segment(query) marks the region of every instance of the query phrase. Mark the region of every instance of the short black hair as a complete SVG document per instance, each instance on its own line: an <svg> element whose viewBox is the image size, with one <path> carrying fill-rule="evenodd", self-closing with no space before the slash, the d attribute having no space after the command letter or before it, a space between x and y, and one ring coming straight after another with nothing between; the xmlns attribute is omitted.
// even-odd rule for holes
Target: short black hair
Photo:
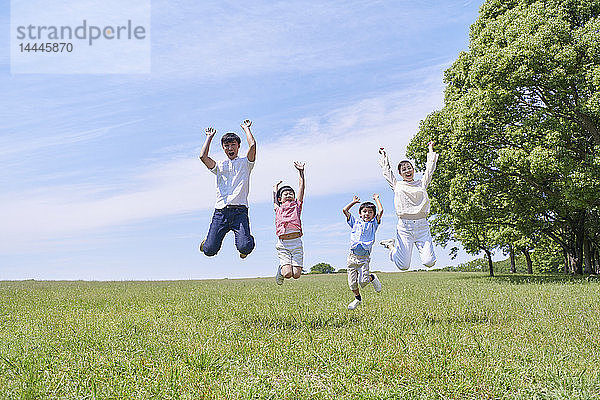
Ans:
<svg viewBox="0 0 600 400"><path fill-rule="evenodd" d="M276 197L277 197L277 202L278 204L282 203L278 200L280 199L283 192L286 191L291 191L295 196L295 192L294 189L290 186L286 186L283 186L278 189Z"/></svg>
<svg viewBox="0 0 600 400"><path fill-rule="evenodd" d="M222 146L227 143L235 141L236 142L237 142L239 146L241 144L241 140L239 136L235 133L232 132L228 132L221 138L221 142Z"/></svg>
<svg viewBox="0 0 600 400"><path fill-rule="evenodd" d="M371 202L364 202L360 205L359 209L359 213L365 208L367 208L372 209L373 213L376 214L377 214L376 205Z"/></svg>
<svg viewBox="0 0 600 400"><path fill-rule="evenodd" d="M401 167L406 164L412 165L410 166L413 167L414 170L414 167L410 161L408 160L402 160L404 161L400 161L398 165L398 169L399 173L401 171Z"/></svg>

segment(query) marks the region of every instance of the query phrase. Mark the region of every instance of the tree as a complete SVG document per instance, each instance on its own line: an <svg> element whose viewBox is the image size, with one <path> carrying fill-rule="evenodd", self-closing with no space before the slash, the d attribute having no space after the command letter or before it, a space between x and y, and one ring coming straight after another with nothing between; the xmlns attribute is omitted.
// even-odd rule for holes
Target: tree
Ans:
<svg viewBox="0 0 600 400"><path fill-rule="evenodd" d="M435 178L430 186L434 218L433 229L438 241L459 240L464 246L473 249L473 232L477 232L478 246L488 254L494 248L508 245L498 233L508 227L526 238L541 235L551 238L565 253L571 273L582 273L585 258L586 272L597 270L599 197L600 189L600 1L578 0L489 0L481 7L479 19L471 27L469 51L462 52L445 74L446 91L443 109L432 113L424 121L409 147L409 155L417 158L417 165L424 163L427 141L434 140L441 154Z"/></svg>
<svg viewBox="0 0 600 400"><path fill-rule="evenodd" d="M319 263L311 267L310 273L313 274L330 274L335 272L335 270L330 264L324 263Z"/></svg>

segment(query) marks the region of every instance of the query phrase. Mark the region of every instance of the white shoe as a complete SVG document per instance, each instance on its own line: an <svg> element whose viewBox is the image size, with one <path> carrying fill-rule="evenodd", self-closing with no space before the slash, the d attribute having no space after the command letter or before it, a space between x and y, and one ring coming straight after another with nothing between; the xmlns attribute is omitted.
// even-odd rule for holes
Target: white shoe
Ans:
<svg viewBox="0 0 600 400"><path fill-rule="evenodd" d="M380 242L380 244L390 250L392 250L395 246L395 239L388 239Z"/></svg>
<svg viewBox="0 0 600 400"><path fill-rule="evenodd" d="M357 299L353 300L348 306L349 311L350 310L353 310L361 304L361 301Z"/></svg>
<svg viewBox="0 0 600 400"><path fill-rule="evenodd" d="M378 275L372 274L373 275L373 279L371 282L376 292L380 292L382 289L382 285L377 276Z"/></svg>
<svg viewBox="0 0 600 400"><path fill-rule="evenodd" d="M276 277L275 275L275 280L278 285L282 285L284 282L284 277L281 273L281 266L279 266L277 270Z"/></svg>

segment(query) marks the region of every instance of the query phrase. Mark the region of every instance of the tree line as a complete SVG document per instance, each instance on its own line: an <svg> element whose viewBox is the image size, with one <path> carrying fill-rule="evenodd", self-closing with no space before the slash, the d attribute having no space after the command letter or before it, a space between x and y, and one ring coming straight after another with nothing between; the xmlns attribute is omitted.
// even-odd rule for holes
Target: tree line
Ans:
<svg viewBox="0 0 600 400"><path fill-rule="evenodd" d="M494 251L524 255L529 273L533 272L532 254L567 273L590 274L600 271L600 0L488 0L482 6L477 21L471 26L469 46L444 73L445 95L443 109L434 111L423 120L416 135L410 142L407 155L416 159L418 167L423 168L426 158L426 143L433 139L440 154L435 177L428 190L432 202L431 215L432 234L438 243L458 242L471 254L485 253L493 276L492 255Z"/></svg>

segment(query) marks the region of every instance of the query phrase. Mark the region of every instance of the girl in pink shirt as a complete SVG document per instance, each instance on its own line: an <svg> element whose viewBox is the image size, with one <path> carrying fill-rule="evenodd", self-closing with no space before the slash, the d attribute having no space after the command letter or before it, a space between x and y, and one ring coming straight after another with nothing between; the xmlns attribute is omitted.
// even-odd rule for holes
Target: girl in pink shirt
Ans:
<svg viewBox="0 0 600 400"><path fill-rule="evenodd" d="M279 261L279 265L275 279L278 285L283 284L285 278L289 279L291 278L298 279L302 273L303 263L303 246L301 238L302 234L302 229L300 216L303 204L304 191L305 187L304 170L304 163L296 162L294 164L299 173L299 190L297 199L293 187L287 186L278 187L283 181L279 181L274 187L273 193L274 197L275 225L278 240L276 245Z"/></svg>

